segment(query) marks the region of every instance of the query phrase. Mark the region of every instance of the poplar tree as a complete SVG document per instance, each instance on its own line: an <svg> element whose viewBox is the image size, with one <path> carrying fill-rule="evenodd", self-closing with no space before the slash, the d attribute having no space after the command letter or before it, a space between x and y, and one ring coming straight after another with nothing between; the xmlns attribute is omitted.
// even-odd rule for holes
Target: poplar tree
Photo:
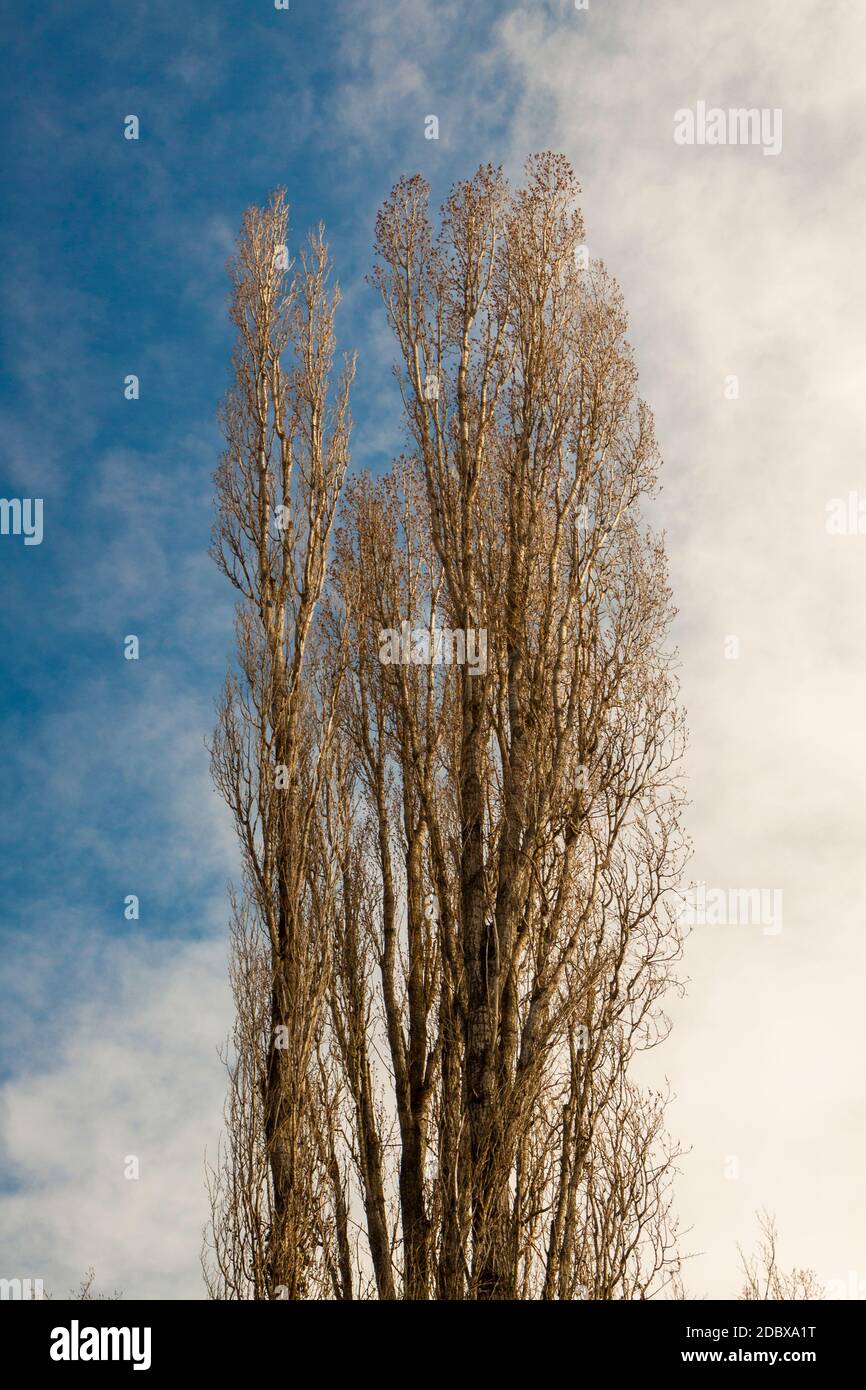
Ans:
<svg viewBox="0 0 866 1390"><path fill-rule="evenodd" d="M225 1149L211 1177L213 1212L206 1265L213 1296L490 1300L648 1297L677 1275L679 1260L670 1186L678 1151L665 1136L665 1096L637 1086L632 1059L667 1036L664 1002L682 944L672 898L685 860L678 767L685 737L668 631L673 614L662 539L648 528L641 505L655 491L659 461L651 413L639 395L621 293L601 262L587 259L575 176L565 158L548 153L530 158L520 189L489 166L455 186L435 222L423 178L401 178L376 219L374 278L392 334L408 451L378 478L348 471L348 377L334 375L333 307L321 233L296 271L273 268L286 220L283 198L248 213L234 266L235 380L223 418L228 448L217 476L216 559L239 592L236 665L226 685L214 749L215 779L233 811L246 871L234 904L233 985L236 1005ZM384 633L421 632L407 659L383 660ZM486 658L470 664L440 650L445 628Z"/></svg>

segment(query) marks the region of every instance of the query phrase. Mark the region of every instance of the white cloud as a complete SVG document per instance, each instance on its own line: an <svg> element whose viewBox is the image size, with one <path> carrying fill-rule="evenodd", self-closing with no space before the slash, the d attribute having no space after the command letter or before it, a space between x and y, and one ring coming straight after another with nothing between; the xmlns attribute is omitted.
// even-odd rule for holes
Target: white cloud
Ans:
<svg viewBox="0 0 866 1390"><path fill-rule="evenodd" d="M16 1186L1 1203L4 1277L41 1277L54 1297L66 1297L89 1265L95 1266L98 1286L104 1291L121 1290L125 1298L203 1297L198 1261L202 1228L207 1218L203 1173L205 1143L216 1149L225 1077L215 1048L230 1026L225 943L214 940L155 947L145 942L76 941L90 962L88 976L74 971L77 1001L45 1025L38 1047L31 1038L27 1057L16 1058L21 1071L0 1090L4 1174ZM126 1156L137 1155L141 1174L137 1181L123 1177Z"/></svg>

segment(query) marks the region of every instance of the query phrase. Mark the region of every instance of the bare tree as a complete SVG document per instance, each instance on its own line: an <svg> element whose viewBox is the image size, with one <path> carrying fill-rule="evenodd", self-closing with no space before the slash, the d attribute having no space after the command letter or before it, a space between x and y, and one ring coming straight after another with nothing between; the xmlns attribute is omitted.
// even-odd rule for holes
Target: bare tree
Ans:
<svg viewBox="0 0 866 1390"><path fill-rule="evenodd" d="M248 216L235 269L236 386L225 415L228 452L218 476L217 560L242 594L238 624L239 673L228 683L214 753L215 777L235 814L247 875L235 916L237 1032L224 1165L217 1171L214 1236L217 1296L304 1296L479 1299L650 1297L678 1272L670 1183L678 1151L664 1138L664 1096L641 1093L628 1072L633 1055L667 1036L663 1002L682 943L669 898L685 859L677 769L684 735L667 632L672 615L662 543L641 523L640 502L654 490L658 460L650 413L639 398L620 294L601 263L585 264L577 181L565 160L549 154L530 159L525 187L513 192L491 167L454 188L434 229L423 179L401 179L377 218L375 278L395 337L409 451L385 477L350 481L336 522L330 575L324 563L347 458L345 388L339 392L329 444L321 428L332 352L331 305L303 273L281 299L270 265L284 231L282 200ZM309 479L291 523L276 539L268 529L298 434L306 440ZM286 375L278 359L289 348L303 366ZM292 1040L285 1057L276 1058L274 1027ZM277 762L290 770L284 787L270 775ZM317 311L328 329L303 334Z"/></svg>
<svg viewBox="0 0 866 1390"><path fill-rule="evenodd" d="M824 1298L823 1285L814 1270L795 1268L788 1272L780 1268L777 1255L778 1235L775 1219L765 1211L757 1214L761 1237L756 1252L747 1257L738 1245L744 1282L739 1298L743 1300L775 1301L781 1300L814 1301Z"/></svg>
<svg viewBox="0 0 866 1390"><path fill-rule="evenodd" d="M409 1009L409 1036L390 1028L392 1065L399 1080L401 1055L418 1057L417 1082L409 1091L427 1106L438 1070L438 1166L448 1177L431 1203L441 1214L437 1287L443 1296L514 1297L539 1292L537 1262L526 1239L529 1213L551 1213L547 1262L572 1263L575 1249L557 1227L582 1180L596 1124L589 1093L611 1030L622 1028L620 1057L651 1028L680 940L663 896L680 873L679 798L670 776L681 746L681 725L663 636L671 615L661 545L640 532L635 505L653 487L657 457L649 413L637 398L620 297L601 265L584 269L576 182L565 161L549 155L530 160L527 187L511 195L498 171L483 169L448 198L438 235L429 222L423 180L402 180L378 217L376 277L401 354L400 382L413 452L404 512L394 569L406 576L401 602L407 618L439 611L450 629L487 634L487 670L386 667L398 747L387 751L403 792L409 994L413 959L425 960L422 889L433 895L436 927L434 1000ZM567 1165L548 1166L552 1116L572 1115ZM383 627L394 626L394 586L384 605L373 609ZM414 1117L426 1135L426 1110Z"/></svg>
<svg viewBox="0 0 866 1390"><path fill-rule="evenodd" d="M339 384L333 383L333 316L340 296L328 287L329 263L321 228L295 268L287 262L287 207L280 191L265 209L249 209L232 266L232 320L237 330L233 383L221 416L227 447L216 476L218 514L212 554L238 593L236 663L226 682L212 754L213 775L234 816L245 868L242 906L235 911L234 985L239 1017L229 1105L230 1165L224 1217L238 1234L230 1252L225 1233L215 1240L224 1296L307 1297L326 1289L326 1215L321 1194L329 1163L320 1146L321 1122L327 1111L319 1053L330 971L330 942L317 928L317 900L333 889L327 858L318 852L317 807L332 755L339 672L317 649L315 617L325 582L330 534L348 460L348 391L354 367L349 363Z"/></svg>
<svg viewBox="0 0 866 1390"><path fill-rule="evenodd" d="M123 1297L122 1291L114 1290L110 1295L95 1288L96 1273L95 1268L91 1265L80 1279L78 1289L70 1289L67 1301L122 1301ZM52 1301L52 1293L46 1292L39 1293L34 1288L29 1295L29 1301Z"/></svg>

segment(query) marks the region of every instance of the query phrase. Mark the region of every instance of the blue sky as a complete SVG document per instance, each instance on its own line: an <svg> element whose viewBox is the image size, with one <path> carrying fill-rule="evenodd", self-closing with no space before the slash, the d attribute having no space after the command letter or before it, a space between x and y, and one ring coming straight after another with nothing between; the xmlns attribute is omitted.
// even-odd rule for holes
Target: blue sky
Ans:
<svg viewBox="0 0 866 1390"><path fill-rule="evenodd" d="M288 13L263 0L15 5L1 5L7 48L0 100L6 161L0 231L3 273L0 496L44 498L44 543L0 536L0 756L0 1001L7 1044L0 1059L0 1244L19 1277L42 1277L60 1293L95 1263L99 1282L141 1295L201 1296L197 1239L205 1217L200 1160L216 1143L223 1086L216 1050L228 1027L225 884L236 868L228 819L210 786L205 745L232 638L230 593L207 556L219 435L214 414L229 377L225 264L245 207L286 186L295 243L323 219L345 298L337 322L341 348L359 351L353 464L381 468L403 444L390 376L392 353L369 273L375 210L401 173L426 173L436 200L484 160L516 172L533 148L564 150L582 178L589 244L623 284L644 391L654 408L665 465L659 519L667 529L692 742L689 764L696 879L785 889L784 936L696 934L685 964L693 981L660 1064L677 1094L673 1130L692 1150L681 1185L681 1214L693 1230L695 1292L728 1293L736 1284L736 1241L752 1244L756 1206L777 1211L787 1263L814 1263L824 1279L866 1278L866 1217L848 1218L862 1191L865 1075L860 979L866 966L862 812L864 671L863 550L823 529L826 499L864 490L862 326L862 28L856 6L821 7L799 0L713 0L698 12L692 0L512 4L292 2ZM784 108L783 150L682 148L672 142L673 112L699 101ZM141 1153L141 1182L122 1181L123 1155ZM123 660L125 634L140 636L141 660ZM739 634L743 659L724 660L724 637ZM140 896L141 921L124 921L123 898ZM140 400L123 399L126 374L140 376ZM140 117L140 140L122 138L127 114ZM424 139L426 115L439 116L440 140ZM742 386L735 404L722 396L730 372ZM723 1176L731 1153L742 1159L738 1182Z"/></svg>

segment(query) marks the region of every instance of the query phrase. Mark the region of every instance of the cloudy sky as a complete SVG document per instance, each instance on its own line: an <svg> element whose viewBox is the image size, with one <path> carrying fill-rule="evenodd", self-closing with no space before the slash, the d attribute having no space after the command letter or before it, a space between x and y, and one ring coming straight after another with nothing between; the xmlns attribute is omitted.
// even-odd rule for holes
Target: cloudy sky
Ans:
<svg viewBox="0 0 866 1390"><path fill-rule="evenodd" d="M424 172L439 202L452 181L491 161L517 176L528 152L549 147L568 154L580 176L589 247L622 283L645 397L653 404L665 466L656 520L667 529L691 745L687 763L694 879L713 887L782 890L782 932L751 925L695 926L685 955L688 993L673 1009L674 1033L645 1074L675 1090L670 1127L687 1148L678 1194L693 1295L724 1296L737 1291L737 1244L754 1244L756 1208L776 1213L783 1257L866 1297L866 817L866 535L827 532L827 503L865 493L864 64L863 6L791 0L594 0L523 4L293 0L287 13L268 0L17 5L5 0L2 26L10 40L0 99L9 166L3 189L3 384L0 393L0 496L44 498L44 543L1 535L0 750L0 1005L4 1022L0 1095L0 1276L39 1277L60 1296L93 1264L100 1286L134 1296L202 1297L197 1254L206 1213L201 1166L217 1142L224 1080L216 1050L228 1028L225 883L237 870L227 816L210 787L205 746L232 636L230 595L207 557L218 436L214 412L228 379L225 261L245 207L286 186L296 238L324 218L343 286L340 344L359 350L354 463L381 469L402 443L389 375L391 351L374 291L367 285L375 210L401 173ZM698 106L781 111L781 146L675 144L675 113ZM141 660L123 660L123 638L139 635ZM140 400L123 399L126 374L140 376ZM140 897L140 921L124 920L124 897ZM139 116L140 140L122 138L126 115ZM140 1159L139 1181L123 1178L128 1154ZM439 118L439 140L424 139L427 116Z"/></svg>

